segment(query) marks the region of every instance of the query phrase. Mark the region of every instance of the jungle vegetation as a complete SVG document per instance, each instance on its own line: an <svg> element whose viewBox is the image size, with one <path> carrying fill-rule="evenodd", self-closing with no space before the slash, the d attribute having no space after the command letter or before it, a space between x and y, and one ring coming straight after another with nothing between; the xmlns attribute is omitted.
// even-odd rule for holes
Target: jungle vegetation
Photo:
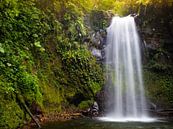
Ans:
<svg viewBox="0 0 173 129"><path fill-rule="evenodd" d="M95 94L101 89L104 84L104 70L102 65L97 62L95 57L91 53L88 48L90 46L90 42L84 43L84 39L89 36L89 34L92 28L86 25L85 20L93 11L98 12L102 12L114 14L118 14L122 16L135 12L140 14L143 9L146 10L151 6L155 8L169 7L173 6L173 0L0 0L0 128L5 129L14 129L22 126L24 122L31 119L25 109L26 105L34 115L32 108L33 104L38 105L45 113L54 112L61 112L73 108L74 110L86 107L94 101ZM170 80L169 84L165 84L168 89L172 83ZM170 95L170 90L168 90L169 94Z"/></svg>

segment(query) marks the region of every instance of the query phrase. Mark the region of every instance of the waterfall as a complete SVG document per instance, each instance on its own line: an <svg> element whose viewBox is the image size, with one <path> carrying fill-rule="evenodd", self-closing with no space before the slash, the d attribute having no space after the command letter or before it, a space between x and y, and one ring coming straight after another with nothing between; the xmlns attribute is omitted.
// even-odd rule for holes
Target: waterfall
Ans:
<svg viewBox="0 0 173 129"><path fill-rule="evenodd" d="M111 25L107 28L107 45L105 53L106 53L106 62L107 86L110 90L112 95L107 101L112 103L111 108L109 106L109 111L106 116L103 120L122 121L143 121L145 117L146 118L149 118L146 109L146 101L145 97L142 73L141 55L140 48L140 42L136 27L134 18L130 16L126 16L128 17L113 17Z"/></svg>

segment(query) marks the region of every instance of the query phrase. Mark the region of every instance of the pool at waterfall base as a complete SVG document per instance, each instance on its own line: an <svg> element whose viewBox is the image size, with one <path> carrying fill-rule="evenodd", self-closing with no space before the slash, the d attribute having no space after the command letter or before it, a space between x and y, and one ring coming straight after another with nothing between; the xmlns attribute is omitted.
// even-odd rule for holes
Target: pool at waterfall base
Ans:
<svg viewBox="0 0 173 129"><path fill-rule="evenodd" d="M160 120L153 122L119 122L101 121L97 118L91 119L84 118L80 119L72 120L60 122L53 122L47 123L43 125L42 124L42 129L173 129L173 122L169 120ZM31 129L35 129L37 128L33 128Z"/></svg>
<svg viewBox="0 0 173 129"><path fill-rule="evenodd" d="M134 117L123 117L119 118L113 117L103 117L97 118L102 121L115 122L145 122L143 123L147 122L146 123L159 121L159 119L155 118L147 117L143 116L145 117L139 117L141 118L137 117L136 118Z"/></svg>

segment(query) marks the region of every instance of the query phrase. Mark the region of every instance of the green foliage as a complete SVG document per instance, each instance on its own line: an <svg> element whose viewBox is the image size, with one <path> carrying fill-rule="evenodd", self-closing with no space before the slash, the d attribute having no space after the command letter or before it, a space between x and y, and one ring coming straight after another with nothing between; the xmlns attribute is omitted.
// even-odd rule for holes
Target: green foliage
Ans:
<svg viewBox="0 0 173 129"><path fill-rule="evenodd" d="M101 29L106 29L109 25L109 23L108 23L110 19L109 19L108 15L109 14L104 11L93 10L92 12L91 10L90 16L90 20L92 27L95 31L99 31Z"/></svg>
<svg viewBox="0 0 173 129"><path fill-rule="evenodd" d="M146 70L144 72L144 78L147 94L150 99L157 104L162 106L170 108L173 103L173 98L172 96L173 92L172 88L173 90L173 76L171 72L171 74L163 73L158 73Z"/></svg>
<svg viewBox="0 0 173 129"><path fill-rule="evenodd" d="M84 97L88 99L88 98L93 97L96 92L98 92L103 84L103 77L102 70L98 64L97 64L95 59L93 58L91 54L86 48L81 46L81 47L75 50L72 50L68 51L62 55L63 64L63 68L68 76L68 78L67 80L71 88L76 88L76 90L75 92L77 93L81 93L85 96ZM75 87L79 87L77 88Z"/></svg>
<svg viewBox="0 0 173 129"><path fill-rule="evenodd" d="M159 8L163 6L171 6L173 5L173 1L171 0L91 0L93 1L93 5L92 5L94 9L94 10L98 10L111 12L115 14L117 14L121 16L122 15L129 15L127 14L132 13L134 12L139 13L139 11L141 7L141 6L145 6L145 7L153 5L157 8Z"/></svg>
<svg viewBox="0 0 173 129"><path fill-rule="evenodd" d="M164 72L164 73L168 72L168 73L172 71L171 69L172 69L171 65L166 64L157 62L158 61L151 60L147 67L147 68L157 72Z"/></svg>
<svg viewBox="0 0 173 129"><path fill-rule="evenodd" d="M157 50L156 50L154 54L150 57L148 58L150 58L146 66L145 67L151 70L158 72L170 73L172 71L172 67L169 63L168 58L168 53L167 51L160 48Z"/></svg>
<svg viewBox="0 0 173 129"><path fill-rule="evenodd" d="M13 83L10 83L4 79L5 78L0 77L0 128L7 129L13 129L17 127L20 127L23 123L24 117L25 117L24 113L21 108L16 101L16 95L14 93L14 88L12 87Z"/></svg>
<svg viewBox="0 0 173 129"><path fill-rule="evenodd" d="M24 118L24 113L19 106L15 101L11 101L7 100L5 102L2 98L1 100L0 105L0 128L7 129L13 129L17 127L19 127L23 124Z"/></svg>
<svg viewBox="0 0 173 129"><path fill-rule="evenodd" d="M111 12L115 14L123 15L125 10L124 11L125 4L127 7L127 3L129 2L122 0L123 1L108 0L99 0L97 4L97 8L98 10L107 11Z"/></svg>
<svg viewBox="0 0 173 129"><path fill-rule="evenodd" d="M40 104L42 104L42 96L39 89L37 77L34 75L30 74L26 72L20 72L19 74L18 72L17 79L18 77L17 84L19 89L21 93L27 102L27 103L32 104L33 101L35 101Z"/></svg>
<svg viewBox="0 0 173 129"><path fill-rule="evenodd" d="M45 23L46 18L44 14L40 10L36 8L34 3L32 1L12 0L4 0L0 5L0 48L0 91L2 100L0 105L2 110L1 109L2 116L1 114L2 121L1 126L4 128L17 128L21 124L26 117L23 115L25 111L19 106L20 102L15 96L15 94L21 94L28 106L32 104L33 100L42 106L42 97L38 83L38 79L33 71L34 67L34 62L33 58L35 57L36 51L40 52L40 49L43 49L41 44L44 40L44 35L50 30L46 22Z"/></svg>

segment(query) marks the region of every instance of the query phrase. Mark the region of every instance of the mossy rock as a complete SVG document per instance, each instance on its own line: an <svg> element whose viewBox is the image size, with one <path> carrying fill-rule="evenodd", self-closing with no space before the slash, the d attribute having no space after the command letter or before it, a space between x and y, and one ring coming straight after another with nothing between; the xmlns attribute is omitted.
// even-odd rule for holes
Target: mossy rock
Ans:
<svg viewBox="0 0 173 129"><path fill-rule="evenodd" d="M88 109L93 103L93 100L85 100L87 101L82 101L78 106L78 108L84 110L84 109Z"/></svg>

